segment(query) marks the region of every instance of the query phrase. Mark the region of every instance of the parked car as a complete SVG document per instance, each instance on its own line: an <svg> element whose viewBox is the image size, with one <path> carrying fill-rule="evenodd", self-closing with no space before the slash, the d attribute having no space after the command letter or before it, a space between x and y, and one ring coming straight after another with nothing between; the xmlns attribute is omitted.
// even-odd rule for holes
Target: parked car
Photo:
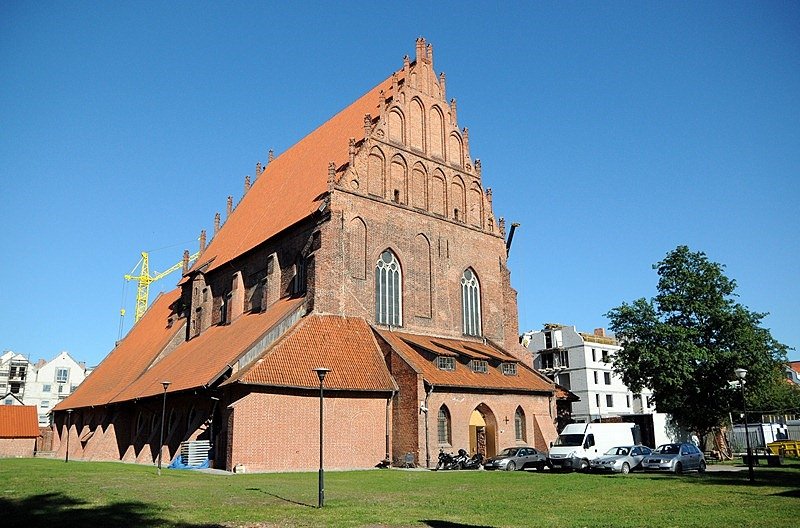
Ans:
<svg viewBox="0 0 800 528"><path fill-rule="evenodd" d="M697 470L701 473L705 472L706 464L703 453L694 445L690 443L672 443L659 446L650 455L646 456L642 462L643 469L648 470L670 471L679 474L689 470Z"/></svg>
<svg viewBox="0 0 800 528"><path fill-rule="evenodd" d="M609 471L617 473L628 474L631 470L639 469L645 456L650 455L652 451L649 447L641 445L634 445L630 446L620 446L609 449L602 457L595 459L590 462L590 468L595 471Z"/></svg>
<svg viewBox="0 0 800 528"><path fill-rule="evenodd" d="M520 447L512 447L504 449L495 456L488 459L484 462L484 469L489 470L501 469L510 471L530 468L543 469L547 461L547 455L532 447L522 446Z"/></svg>

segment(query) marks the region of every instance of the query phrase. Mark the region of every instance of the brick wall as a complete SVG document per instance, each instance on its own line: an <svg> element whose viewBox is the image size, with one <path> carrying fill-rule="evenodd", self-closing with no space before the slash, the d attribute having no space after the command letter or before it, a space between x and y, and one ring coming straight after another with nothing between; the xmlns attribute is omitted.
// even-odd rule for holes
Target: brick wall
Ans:
<svg viewBox="0 0 800 528"><path fill-rule="evenodd" d="M0 458L27 457L33 457L36 444L36 438L0 438Z"/></svg>
<svg viewBox="0 0 800 528"><path fill-rule="evenodd" d="M228 464L230 470L239 465L245 466L247 471L315 470L319 463L319 397L310 395L251 393L233 404L228 424L230 449ZM326 393L324 429L324 466L329 469L344 468L348 469L373 467L385 457L385 424L386 398L346 397Z"/></svg>

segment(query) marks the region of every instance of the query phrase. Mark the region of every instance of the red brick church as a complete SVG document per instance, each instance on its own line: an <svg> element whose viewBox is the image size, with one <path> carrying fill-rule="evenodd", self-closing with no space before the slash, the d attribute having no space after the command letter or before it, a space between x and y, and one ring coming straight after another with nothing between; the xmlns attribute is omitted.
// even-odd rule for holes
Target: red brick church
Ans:
<svg viewBox="0 0 800 528"><path fill-rule="evenodd" d="M56 430L63 456L69 434L70 458L154 463L160 447L166 464L187 440L210 440L215 468L257 470L312 469L318 464L319 382L314 367L331 369L325 380L325 465L331 468L367 468L385 459L404 461L410 452L418 465L435 464L440 448L492 454L504 447L525 444L544 448L556 437L554 385L533 369L527 351L519 345L516 293L510 283L503 219L494 216L491 191L482 181L480 161L471 157L467 129L458 127L455 100L446 101L445 76L434 72L432 46L419 38L414 61L406 57L401 68L285 152L256 167L256 177L235 209L229 200L228 215L174 291L162 295L82 385L55 409ZM163 447L160 442L164 382L168 380Z"/></svg>

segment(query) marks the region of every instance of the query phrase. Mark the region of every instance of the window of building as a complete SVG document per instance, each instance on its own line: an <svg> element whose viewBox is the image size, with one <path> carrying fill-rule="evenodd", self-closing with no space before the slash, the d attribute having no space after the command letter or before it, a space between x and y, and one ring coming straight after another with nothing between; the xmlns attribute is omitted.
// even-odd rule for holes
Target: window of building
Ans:
<svg viewBox="0 0 800 528"><path fill-rule="evenodd" d="M292 283L292 294L302 294L306 292L306 272L307 262L305 256L302 255L298 255L295 264L295 276Z"/></svg>
<svg viewBox="0 0 800 528"><path fill-rule="evenodd" d="M69 372L69 368L58 368L56 372L56 383L66 383L68 379Z"/></svg>
<svg viewBox="0 0 800 528"><path fill-rule="evenodd" d="M626 407L630 408L631 406L631 401L629 393L627 396L626 394Z"/></svg>
<svg viewBox="0 0 800 528"><path fill-rule="evenodd" d="M606 394L606 401L607 407L613 407L613 396L612 394L608 394L607 396Z"/></svg>
<svg viewBox="0 0 800 528"><path fill-rule="evenodd" d="M43 391L43 392L47 393L51 392L52 388L51 384L44 384L42 389Z"/></svg>
<svg viewBox="0 0 800 528"><path fill-rule="evenodd" d="M610 385L611 383L611 373L609 372L605 372L603 373L604 377L604 382L606 385Z"/></svg>
<svg viewBox="0 0 800 528"><path fill-rule="evenodd" d="M503 374L508 376L513 375L517 375L517 365L514 363L502 363L502 372Z"/></svg>
<svg viewBox="0 0 800 528"><path fill-rule="evenodd" d="M560 366L565 368L569 368L569 351L567 350L561 350L559 353Z"/></svg>
<svg viewBox="0 0 800 528"><path fill-rule="evenodd" d="M455 360L453 357L441 356L437 356L437 367L442 370L447 370L451 371L455 370Z"/></svg>
<svg viewBox="0 0 800 528"><path fill-rule="evenodd" d="M609 362L609 351L607 350L602 350L602 362L607 363Z"/></svg>
<svg viewBox="0 0 800 528"><path fill-rule="evenodd" d="M522 409L519 406L516 410L514 419L515 421L515 437L516 441L521 442L526 442L526 423L524 413Z"/></svg>
<svg viewBox="0 0 800 528"><path fill-rule="evenodd" d="M549 349L553 348L553 340L552 331L546 331L544 332L545 342L545 349Z"/></svg>
<svg viewBox="0 0 800 528"><path fill-rule="evenodd" d="M600 396L599 394L595 394L596 405L599 409L600 405Z"/></svg>
<svg viewBox="0 0 800 528"><path fill-rule="evenodd" d="M568 373L561 373L558 377L558 383L563 387L568 390L571 390L571 381L570 374Z"/></svg>
<svg viewBox="0 0 800 528"><path fill-rule="evenodd" d="M439 410L438 415L438 422L437 426L438 436L438 443L450 445L451 443L451 420L449 411L446 406L442 405Z"/></svg>
<svg viewBox="0 0 800 528"><path fill-rule="evenodd" d="M464 335L481 336L481 331L480 288L477 278L472 269L468 268L463 273L461 278L462 300L463 331Z"/></svg>
<svg viewBox="0 0 800 528"><path fill-rule="evenodd" d="M9 398L4 401L5 406L6 405L12 405L13 401L11 398Z"/></svg>
<svg viewBox="0 0 800 528"><path fill-rule="evenodd" d="M470 367L472 371L479 373L488 373L488 362L484 360L476 360L474 359L470 361Z"/></svg>
<svg viewBox="0 0 800 528"><path fill-rule="evenodd" d="M377 262L375 270L376 314L376 323L394 326L402 326L402 271L399 263L393 253L389 250L383 252Z"/></svg>
<svg viewBox="0 0 800 528"><path fill-rule="evenodd" d="M597 371L593 371L593 379L595 384L598 384L598 373Z"/></svg>
<svg viewBox="0 0 800 528"><path fill-rule="evenodd" d="M58 387L58 393L61 394L64 392L64 386L63 384L59 384Z"/></svg>
<svg viewBox="0 0 800 528"><path fill-rule="evenodd" d="M21 391L21 383L17 382L12 382L11 381L9 389L10 388L9 392L13 394L19 394Z"/></svg>
<svg viewBox="0 0 800 528"><path fill-rule="evenodd" d="M592 348L591 351L592 357L592 361L595 362L596 362L596 349Z"/></svg>
<svg viewBox="0 0 800 528"><path fill-rule="evenodd" d="M554 359L552 351L547 353L540 353L540 363L542 369L549 369L554 368Z"/></svg>
<svg viewBox="0 0 800 528"><path fill-rule="evenodd" d="M78 385L70 385L70 391L71 393L75 391L77 389Z"/></svg>
<svg viewBox="0 0 800 528"><path fill-rule="evenodd" d="M48 408L50 404L49 400L43 400L40 405L42 409L47 408Z"/></svg>

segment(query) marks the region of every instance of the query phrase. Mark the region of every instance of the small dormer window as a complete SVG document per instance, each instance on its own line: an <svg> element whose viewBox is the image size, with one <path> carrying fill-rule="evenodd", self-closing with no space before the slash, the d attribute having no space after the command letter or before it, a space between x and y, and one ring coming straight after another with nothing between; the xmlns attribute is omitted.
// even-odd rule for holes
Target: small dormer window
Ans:
<svg viewBox="0 0 800 528"><path fill-rule="evenodd" d="M517 375L517 365L514 363L503 363L501 369L502 367L502 374L508 376L512 376Z"/></svg>
<svg viewBox="0 0 800 528"><path fill-rule="evenodd" d="M438 356L436 361L437 367L441 370L455 371L455 361L453 357L442 356Z"/></svg>
<svg viewBox="0 0 800 528"><path fill-rule="evenodd" d="M470 361L470 367L473 372L482 373L487 373L488 369L488 362L484 360L478 360L474 359Z"/></svg>

